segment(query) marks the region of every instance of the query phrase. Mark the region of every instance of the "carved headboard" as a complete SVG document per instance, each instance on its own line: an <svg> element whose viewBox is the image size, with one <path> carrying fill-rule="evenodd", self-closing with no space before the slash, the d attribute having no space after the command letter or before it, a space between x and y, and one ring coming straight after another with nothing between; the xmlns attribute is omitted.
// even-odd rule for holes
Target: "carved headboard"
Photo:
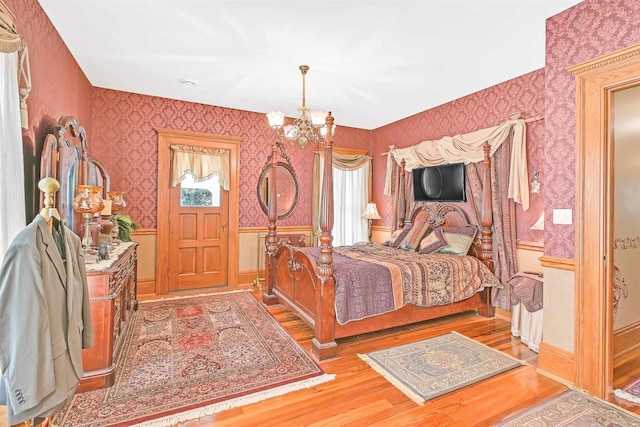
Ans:
<svg viewBox="0 0 640 427"><path fill-rule="evenodd" d="M456 205L436 202L433 203L421 204L415 208L411 215L411 223L413 223L415 217L420 211L427 211L429 216L428 221L430 228L441 227L460 227L473 226L478 227L478 232L469 250L468 254L477 258L481 259L479 250L481 243L479 227L468 220L466 213Z"/></svg>

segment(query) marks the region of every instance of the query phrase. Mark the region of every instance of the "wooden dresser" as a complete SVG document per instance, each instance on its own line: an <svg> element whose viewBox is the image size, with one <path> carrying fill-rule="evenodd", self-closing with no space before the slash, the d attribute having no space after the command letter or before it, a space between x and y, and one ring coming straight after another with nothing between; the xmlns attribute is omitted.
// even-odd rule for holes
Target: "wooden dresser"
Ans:
<svg viewBox="0 0 640 427"><path fill-rule="evenodd" d="M111 259L95 265L87 264L87 275L94 334L94 347L83 350L83 359L84 377L80 384L79 391L81 392L103 388L113 385L115 377L115 362L132 315L137 308L137 282L136 278L137 256L137 243L122 243L111 255Z"/></svg>

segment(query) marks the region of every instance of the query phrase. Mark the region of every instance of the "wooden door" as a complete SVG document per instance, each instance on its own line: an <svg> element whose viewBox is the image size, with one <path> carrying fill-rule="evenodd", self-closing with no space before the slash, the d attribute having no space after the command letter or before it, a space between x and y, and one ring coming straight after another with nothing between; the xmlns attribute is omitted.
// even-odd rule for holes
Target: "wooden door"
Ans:
<svg viewBox="0 0 640 427"><path fill-rule="evenodd" d="M203 289L220 290L233 290L238 288L239 210L239 164L240 138L234 137L165 129L158 129L158 184L156 281L154 293L158 295L166 295L172 292L192 290L198 292ZM210 149L228 150L229 154L229 191L221 190L219 184L184 182L175 187L171 187L172 144ZM202 200L210 196L205 192L192 190L207 188L212 192L208 207ZM193 189L184 193L184 201L180 201L186 187Z"/></svg>
<svg viewBox="0 0 640 427"><path fill-rule="evenodd" d="M194 182L190 175L183 182L170 190L170 208L169 221L170 225L169 254L169 292L228 286L228 247L229 201L228 192L221 189L216 175L203 183Z"/></svg>

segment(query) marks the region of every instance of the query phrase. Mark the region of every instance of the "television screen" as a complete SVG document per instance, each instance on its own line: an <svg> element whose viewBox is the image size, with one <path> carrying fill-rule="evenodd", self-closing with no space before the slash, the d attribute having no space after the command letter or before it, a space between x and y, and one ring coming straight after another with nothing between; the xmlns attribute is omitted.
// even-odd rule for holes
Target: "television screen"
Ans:
<svg viewBox="0 0 640 427"><path fill-rule="evenodd" d="M413 177L414 201L431 201L466 202L465 173L465 165L461 163L450 164L413 169L412 173Z"/></svg>

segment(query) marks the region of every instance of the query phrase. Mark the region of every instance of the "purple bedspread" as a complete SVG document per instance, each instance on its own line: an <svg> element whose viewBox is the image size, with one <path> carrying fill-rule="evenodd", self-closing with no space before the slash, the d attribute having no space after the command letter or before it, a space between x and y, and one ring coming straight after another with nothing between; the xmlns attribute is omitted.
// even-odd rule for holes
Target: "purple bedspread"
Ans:
<svg viewBox="0 0 640 427"><path fill-rule="evenodd" d="M442 305L468 298L486 286L502 287L500 282L478 259L468 256L444 255L425 255L377 245L355 246L334 248L333 259L335 286L335 304L336 320L341 324L389 312L400 308L407 303L423 306ZM397 271L401 271L402 280L400 293L402 300L399 305L394 296L390 268L376 262L393 262ZM309 248L300 248L317 262L319 254L317 246ZM375 263L358 258L368 258Z"/></svg>

